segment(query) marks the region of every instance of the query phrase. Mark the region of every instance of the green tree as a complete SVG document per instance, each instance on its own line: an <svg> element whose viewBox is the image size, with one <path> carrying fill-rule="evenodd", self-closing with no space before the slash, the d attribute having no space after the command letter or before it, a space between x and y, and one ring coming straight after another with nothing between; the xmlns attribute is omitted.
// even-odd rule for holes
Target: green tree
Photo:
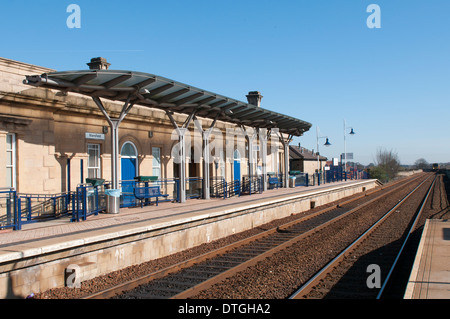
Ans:
<svg viewBox="0 0 450 319"><path fill-rule="evenodd" d="M387 150L379 148L376 154L376 166L370 168L370 174L372 178L379 179L382 183L387 182L393 179L397 174L400 168L400 162L397 154L392 150Z"/></svg>
<svg viewBox="0 0 450 319"><path fill-rule="evenodd" d="M423 158L419 158L421 159L416 160L414 164L416 170L417 169L426 169L430 168L430 164Z"/></svg>

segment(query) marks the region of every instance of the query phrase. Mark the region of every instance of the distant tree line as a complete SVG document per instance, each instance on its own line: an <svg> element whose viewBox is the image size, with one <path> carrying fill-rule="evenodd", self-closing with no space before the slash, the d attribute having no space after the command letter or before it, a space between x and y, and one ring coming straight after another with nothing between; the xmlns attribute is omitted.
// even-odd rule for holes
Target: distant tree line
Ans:
<svg viewBox="0 0 450 319"><path fill-rule="evenodd" d="M414 164L414 168L417 169L430 169L431 167L431 165L423 158L419 158L421 159L416 160Z"/></svg>
<svg viewBox="0 0 450 319"><path fill-rule="evenodd" d="M376 153L375 164L370 164L368 168L371 178L377 179L384 183L389 181L396 177L398 172L402 169L397 153L392 150L388 150L380 148L378 148ZM423 158L418 158L420 159L416 160L412 168L417 169L431 169L432 165Z"/></svg>

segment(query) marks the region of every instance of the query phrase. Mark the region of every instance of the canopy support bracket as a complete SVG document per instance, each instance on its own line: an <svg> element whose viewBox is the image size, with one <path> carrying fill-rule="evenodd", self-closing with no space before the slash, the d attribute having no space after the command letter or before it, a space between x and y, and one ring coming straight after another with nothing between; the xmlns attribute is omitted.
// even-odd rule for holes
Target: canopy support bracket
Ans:
<svg viewBox="0 0 450 319"><path fill-rule="evenodd" d="M221 113L218 113L208 129L204 130L203 129L195 116L194 117L194 123L198 130L202 133L203 141L203 199L210 199L210 175L209 166L211 161L210 158L210 146L209 142L212 131L218 118Z"/></svg>
<svg viewBox="0 0 450 319"><path fill-rule="evenodd" d="M196 110L195 110L187 117L185 121L181 127L177 124L171 112L166 109L166 113L170 120L173 126L176 131L179 138L179 155L180 159L179 168L180 169L179 174L180 175L179 180L179 194L178 198L180 203L186 203L186 152L185 135L188 131L188 127L195 116Z"/></svg>
<svg viewBox="0 0 450 319"><path fill-rule="evenodd" d="M293 139L293 135L289 134L287 139L284 138L282 134L277 129L276 133L278 136L284 148L284 177L283 175L284 182L284 186L285 188L289 188L289 144L292 140Z"/></svg>
<svg viewBox="0 0 450 319"><path fill-rule="evenodd" d="M111 175L112 189L119 189L119 171L118 167L119 155L119 127L121 123L126 116L130 111L135 104L130 102L132 95L131 93L126 100L118 119L111 118L99 97L91 97L105 117L111 129ZM112 211L119 212L119 207L110 208ZM118 205L118 200L116 205Z"/></svg>

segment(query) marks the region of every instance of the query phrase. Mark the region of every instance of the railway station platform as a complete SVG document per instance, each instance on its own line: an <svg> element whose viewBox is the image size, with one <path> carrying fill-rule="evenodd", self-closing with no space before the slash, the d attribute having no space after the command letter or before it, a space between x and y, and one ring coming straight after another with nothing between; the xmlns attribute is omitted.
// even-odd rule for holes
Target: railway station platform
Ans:
<svg viewBox="0 0 450 319"><path fill-rule="evenodd" d="M175 203L167 202L144 207L121 209L120 214L99 214L81 222L70 222L69 218L25 225L21 231L0 232L0 298L23 298L31 294L66 285L67 268L75 269L77 278L80 282L114 271L169 255L268 223L274 220L298 213L377 187L381 184L376 180L355 180L308 187L285 188L270 190L260 194L223 199L204 200L200 199L189 200L184 203Z"/></svg>
<svg viewBox="0 0 450 319"><path fill-rule="evenodd" d="M432 219L428 219L425 224L421 239L404 297L404 299L450 299L450 220Z"/></svg>

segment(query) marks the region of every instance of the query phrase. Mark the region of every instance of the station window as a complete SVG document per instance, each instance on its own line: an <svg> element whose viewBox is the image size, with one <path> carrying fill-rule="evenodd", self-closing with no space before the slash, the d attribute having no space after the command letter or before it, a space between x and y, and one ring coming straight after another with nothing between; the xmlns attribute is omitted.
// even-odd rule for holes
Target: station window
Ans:
<svg viewBox="0 0 450 319"><path fill-rule="evenodd" d="M16 186L16 138L15 134L7 134L6 137L6 187L15 188Z"/></svg>
<svg viewBox="0 0 450 319"><path fill-rule="evenodd" d="M152 147L152 155L153 159L152 170L152 175L154 176L158 176L158 179L161 179L161 149L157 147Z"/></svg>
<svg viewBox="0 0 450 319"><path fill-rule="evenodd" d="M272 158L272 171L277 174L279 173L278 164L278 150L274 150L276 151L271 154Z"/></svg>
<svg viewBox="0 0 450 319"><path fill-rule="evenodd" d="M88 158L88 178L99 178L101 177L100 156L100 144L88 144L87 146Z"/></svg>

